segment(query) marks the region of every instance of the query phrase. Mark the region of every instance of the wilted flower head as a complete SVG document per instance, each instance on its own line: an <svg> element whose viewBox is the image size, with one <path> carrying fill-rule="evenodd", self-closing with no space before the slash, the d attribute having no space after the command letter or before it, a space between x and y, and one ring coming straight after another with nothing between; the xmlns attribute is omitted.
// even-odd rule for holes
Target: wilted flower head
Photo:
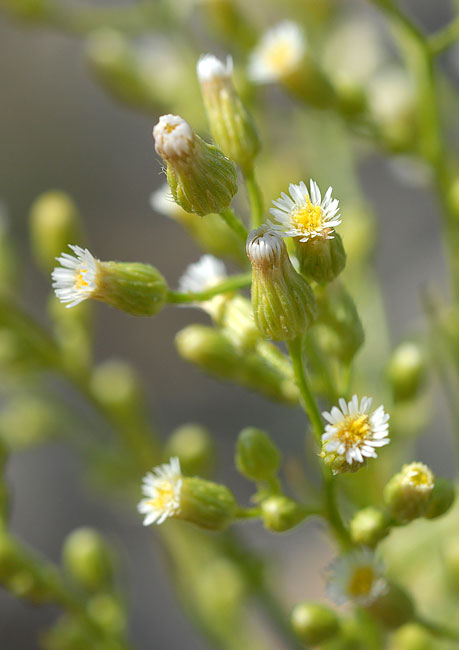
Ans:
<svg viewBox="0 0 459 650"><path fill-rule="evenodd" d="M316 182L311 179L309 192L303 180L298 184L289 184L290 197L286 193L282 193L280 198L272 202L276 207L269 210L276 220L272 227L286 236L298 238L302 243L314 238L333 239L333 231L341 222L339 211L339 201L332 198L332 188L329 187L323 198Z"/></svg>
<svg viewBox="0 0 459 650"><path fill-rule="evenodd" d="M268 83L281 79L294 71L298 66L305 52L306 40L304 33L298 24L292 21L283 21L266 32L260 42L251 55L248 70L249 76L255 83Z"/></svg>
<svg viewBox="0 0 459 650"><path fill-rule="evenodd" d="M142 499L138 505L138 511L145 516L143 523L148 526L153 523L160 524L164 522L167 518L177 515L180 509L180 495L182 484L182 478L179 459L175 457L170 459L169 463L160 465L144 476L142 491L146 498Z"/></svg>
<svg viewBox="0 0 459 650"><path fill-rule="evenodd" d="M68 245L75 255L64 253L57 259L61 266L54 269L51 275L53 281L52 285L56 295L61 302L66 303L68 308L72 307L93 296L97 289L99 266L100 262L90 253L88 249L84 249L76 245Z"/></svg>

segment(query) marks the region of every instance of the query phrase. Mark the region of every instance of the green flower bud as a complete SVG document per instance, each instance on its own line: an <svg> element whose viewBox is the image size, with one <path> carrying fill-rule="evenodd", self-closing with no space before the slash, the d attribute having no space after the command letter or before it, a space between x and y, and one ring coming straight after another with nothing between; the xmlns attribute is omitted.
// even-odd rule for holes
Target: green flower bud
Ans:
<svg viewBox="0 0 459 650"><path fill-rule="evenodd" d="M318 319L315 327L319 341L323 349L330 355L335 356L345 363L350 363L363 343L365 335L354 301L341 282L335 282L317 292L318 308Z"/></svg>
<svg viewBox="0 0 459 650"><path fill-rule="evenodd" d="M100 364L94 369L91 379L91 388L94 394L103 405L110 410L120 415L135 408L139 408L139 402L141 399L141 385L137 374L132 366L128 363L124 361L116 359L112 359Z"/></svg>
<svg viewBox="0 0 459 650"><path fill-rule="evenodd" d="M91 309L88 303L81 304L74 309L67 309L53 293L48 298L47 310L54 327L55 340L58 345L67 368L73 375L88 376L92 362L92 350L93 346L92 335Z"/></svg>
<svg viewBox="0 0 459 650"><path fill-rule="evenodd" d="M423 516L428 519L433 519L443 515L449 510L453 503L455 498L455 488L453 483L447 479L440 477L435 479L435 483L425 511Z"/></svg>
<svg viewBox="0 0 459 650"><path fill-rule="evenodd" d="M56 417L55 408L38 398L26 394L10 399L0 413L0 439L9 450L15 451L32 447L50 439L56 432L58 423Z"/></svg>
<svg viewBox="0 0 459 650"><path fill-rule="evenodd" d="M174 430L166 443L164 454L168 457L178 457L184 474L187 475L208 475L211 471L215 461L215 446L210 433L208 429L198 424L185 424Z"/></svg>
<svg viewBox="0 0 459 650"><path fill-rule="evenodd" d="M37 198L31 206L29 217L31 245L37 264L45 273L49 273L54 267L56 258L67 246L69 242L81 240L81 227L77 207L69 196L63 192L57 191L48 191Z"/></svg>
<svg viewBox="0 0 459 650"><path fill-rule="evenodd" d="M113 568L112 553L103 537L96 531L90 528L78 528L68 535L63 545L62 556L64 566L68 573L76 583L89 592L95 592L103 590L111 585L113 574Z"/></svg>
<svg viewBox="0 0 459 650"><path fill-rule="evenodd" d="M138 511L145 515L144 525L155 523L160 524L169 518L181 519L193 523L202 528L210 530L222 530L235 520L239 507L234 496L226 486L199 478L183 477L178 458L171 458L169 463L155 468L145 476L143 483L143 490L144 498L138 503Z"/></svg>
<svg viewBox="0 0 459 650"><path fill-rule="evenodd" d="M403 466L401 471L392 477L384 489L384 499L387 506L395 518L402 523L407 523L418 517L424 516L430 501L435 482L435 477L429 468L421 463L416 462Z"/></svg>
<svg viewBox="0 0 459 650"><path fill-rule="evenodd" d="M388 650L434 650L434 644L431 635L421 626L415 623L407 623L401 627L393 634L389 644Z"/></svg>
<svg viewBox="0 0 459 650"><path fill-rule="evenodd" d="M415 613L414 603L408 593L403 589L394 583L387 581L387 591L380 596L371 604L366 609L385 626L390 629L398 627L412 620Z"/></svg>
<svg viewBox="0 0 459 650"><path fill-rule="evenodd" d="M267 434L263 431L254 427L247 427L241 431L237 440L235 461L238 471L246 477L256 482L260 482L272 479L277 473L279 469L281 458L281 454L279 450Z"/></svg>
<svg viewBox="0 0 459 650"><path fill-rule="evenodd" d="M135 263L102 262L93 257L88 250L84 250L77 246L69 246L75 252L75 257L65 253L58 259L62 267L55 268L52 274L53 287L58 298L72 307L89 298L95 299L137 316L152 316L159 312L167 301L168 288L165 280L157 269L147 264Z"/></svg>
<svg viewBox="0 0 459 650"><path fill-rule="evenodd" d="M250 232L247 241L247 253L252 265L252 304L256 323L265 337L277 340L292 340L307 330L316 316L317 308L313 292L305 280L295 271L289 258L285 244L281 236L266 225Z"/></svg>
<svg viewBox="0 0 459 650"><path fill-rule="evenodd" d="M305 518L306 514L302 506L286 496L271 496L264 500L261 505L261 509L262 517L265 528L273 532L284 532L289 530L296 526Z"/></svg>
<svg viewBox="0 0 459 650"><path fill-rule="evenodd" d="M350 532L352 540L355 544L368 546L373 548L388 534L389 530L387 522L387 517L384 512L374 507L370 506L361 510L356 513L350 523Z"/></svg>
<svg viewBox="0 0 459 650"><path fill-rule="evenodd" d="M178 352L183 358L197 366L201 369L223 380L234 382L260 392L269 398L296 405L298 401L298 392L291 377L270 365L256 353L248 354L238 349L222 331L212 327L197 324L186 327L177 334L175 341Z"/></svg>
<svg viewBox="0 0 459 650"><path fill-rule="evenodd" d="M341 238L338 233L334 232L333 238L329 239L320 237L313 238L301 243L300 238L295 238L295 242L296 252L300 267L300 271L308 281L314 281L320 284L324 284L329 283L337 277L344 269L346 262L346 255Z"/></svg>
<svg viewBox="0 0 459 650"><path fill-rule="evenodd" d="M420 345L414 342L403 342L393 352L387 368L387 373L390 384L392 388L395 400L409 400L416 396L425 377L426 371L426 365L424 352Z"/></svg>
<svg viewBox="0 0 459 650"><path fill-rule="evenodd" d="M314 646L325 642L336 636L339 630L339 621L337 616L334 611L327 607L318 603L310 602L304 602L296 605L293 609L290 617L291 625L296 635L303 643Z"/></svg>
<svg viewBox="0 0 459 650"><path fill-rule="evenodd" d="M193 131L187 122L180 117L172 115L163 115L153 130L156 151L164 160L167 164L167 179L174 199L184 210L204 216L210 213L220 213L229 207L233 197L237 191L237 174L234 166L217 147L207 144L197 135Z"/></svg>
<svg viewBox="0 0 459 650"><path fill-rule="evenodd" d="M260 141L254 124L235 89L232 82L233 67L232 60L229 56L226 65L212 55L208 54L200 58L196 68L212 136L215 142L229 158L241 167L244 173L250 173L256 156L260 147Z"/></svg>
<svg viewBox="0 0 459 650"><path fill-rule="evenodd" d="M94 596L89 600L87 609L89 617L101 628L114 636L121 634L125 631L126 625L126 615L120 602L113 594L102 593Z"/></svg>

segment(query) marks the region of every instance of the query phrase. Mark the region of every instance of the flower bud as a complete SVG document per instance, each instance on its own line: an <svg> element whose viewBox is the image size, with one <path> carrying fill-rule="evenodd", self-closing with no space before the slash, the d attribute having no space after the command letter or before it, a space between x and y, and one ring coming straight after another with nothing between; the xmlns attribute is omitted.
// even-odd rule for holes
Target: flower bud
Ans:
<svg viewBox="0 0 459 650"><path fill-rule="evenodd" d="M73 375L87 376L92 364L92 358L93 346L91 322L91 310L88 303L80 304L76 309L67 309L54 293L49 296L47 304L47 312L53 325L54 337L61 354L62 362Z"/></svg>
<svg viewBox="0 0 459 650"><path fill-rule="evenodd" d="M226 65L214 56L209 54L201 57L197 65L197 72L209 124L214 141L230 159L240 166L244 173L250 173L256 156L260 147L260 141L254 124L235 89L232 82L233 63L231 57L227 58Z"/></svg>
<svg viewBox="0 0 459 650"><path fill-rule="evenodd" d="M101 593L95 595L89 600L87 609L89 617L96 623L98 627L107 631L110 635L114 636L124 633L126 626L126 614L118 598L112 594L108 593Z"/></svg>
<svg viewBox="0 0 459 650"><path fill-rule="evenodd" d="M296 604L291 613L290 619L292 628L296 635L303 643L314 646L325 642L333 638L339 632L339 621L337 616L334 611L327 607L318 603L310 602Z"/></svg>
<svg viewBox="0 0 459 650"><path fill-rule="evenodd" d="M271 496L264 500L261 505L261 514L265 528L273 532L284 532L290 530L301 522L306 516L305 512L301 505L286 496Z"/></svg>
<svg viewBox="0 0 459 650"><path fill-rule="evenodd" d="M137 316L154 316L166 304L168 289L166 281L157 269L147 264L135 263L102 262L93 257L90 252L79 247L69 245L75 253L75 257L64 252L58 260L61 265L52 271L53 287L58 298L68 306L72 307L89 298L95 299Z"/></svg>
<svg viewBox="0 0 459 650"><path fill-rule="evenodd" d="M198 424L193 424L189 423L181 426L174 430L167 441L164 452L167 457L178 457L184 474L193 476L196 475L204 476L210 473L215 461L215 446L210 433L208 429Z"/></svg>
<svg viewBox="0 0 459 650"><path fill-rule="evenodd" d="M215 328L197 324L186 327L177 334L175 341L178 352L183 358L197 366L201 369L223 380L234 382L260 392L269 398L292 404L298 404L298 392L290 376L281 372L276 368L270 365L256 353L248 354L239 350L223 332Z"/></svg>
<svg viewBox="0 0 459 650"><path fill-rule="evenodd" d="M252 303L256 324L265 337L277 340L292 340L307 330L316 316L317 308L313 292L305 280L295 271L289 258L285 244L281 236L266 225L250 232L247 241L247 253L252 265Z"/></svg>
<svg viewBox="0 0 459 650"><path fill-rule="evenodd" d="M434 650L434 644L431 635L421 626L415 623L407 623L401 627L393 634L387 650Z"/></svg>
<svg viewBox="0 0 459 650"><path fill-rule="evenodd" d="M424 353L420 345L414 342L403 342L394 350L388 364L387 371L388 378L394 395L395 400L409 400L416 396L425 377L426 371L426 365Z"/></svg>
<svg viewBox="0 0 459 650"><path fill-rule="evenodd" d="M376 546L389 532L387 521L387 517L384 512L374 507L370 506L361 510L356 513L350 523L350 532L352 540L355 544L368 546L372 548Z"/></svg>
<svg viewBox="0 0 459 650"><path fill-rule="evenodd" d="M265 481L274 478L279 469L281 458L281 454L279 450L267 434L263 431L254 427L247 427L241 431L237 440L235 460L238 471L247 478L257 482Z"/></svg>
<svg viewBox="0 0 459 650"><path fill-rule="evenodd" d="M237 348L243 351L252 351L259 342L263 340L260 331L255 322L251 302L243 296L236 295L226 302L222 322L222 326L225 333L231 340Z"/></svg>
<svg viewBox="0 0 459 650"><path fill-rule="evenodd" d="M435 479L435 483L425 511L423 516L428 519L433 519L443 515L449 510L453 503L455 498L455 488L453 483L447 479L439 477Z"/></svg>
<svg viewBox="0 0 459 650"><path fill-rule="evenodd" d="M335 231L333 238L316 237L302 243L299 238L295 238L296 252L300 267L300 272L304 275L307 280L316 282L320 284L325 284L330 282L336 278L344 269L346 262L346 255L341 238Z"/></svg>
<svg viewBox="0 0 459 650"><path fill-rule="evenodd" d="M393 476L384 488L384 499L387 506L395 518L402 523L407 523L418 517L424 516L428 506L434 488L435 478L432 472L425 464L415 462L403 466L401 471Z"/></svg>
<svg viewBox="0 0 459 650"><path fill-rule="evenodd" d="M16 451L38 445L51 438L55 435L58 428L58 419L56 415L55 407L52 407L43 400L28 394L21 394L9 400L0 412L0 440L9 450Z"/></svg>
<svg viewBox="0 0 459 650"><path fill-rule="evenodd" d="M69 196L63 192L57 191L48 191L37 198L31 206L29 217L31 246L37 263L45 273L49 273L54 267L56 258L67 246L72 241L78 241L81 237L81 227L77 207Z"/></svg>
<svg viewBox="0 0 459 650"><path fill-rule="evenodd" d="M96 531L90 528L78 528L68 535L63 545L62 556L64 566L68 573L75 582L84 589L89 592L101 591L110 586L113 575L113 566L111 550L101 535Z"/></svg>
<svg viewBox="0 0 459 650"><path fill-rule="evenodd" d="M317 292L318 312L316 327L317 336L324 350L330 355L335 356L345 363L350 363L363 343L365 335L354 301L341 282L336 282Z"/></svg>
<svg viewBox="0 0 459 650"><path fill-rule="evenodd" d="M389 581L387 583L387 590L372 603L367 608L370 613L385 626L390 629L398 627L412 620L415 613L415 609L413 601L407 592L399 586Z"/></svg>
<svg viewBox="0 0 459 650"><path fill-rule="evenodd" d="M220 213L229 207L233 197L237 191L237 174L234 166L217 147L207 144L195 133L187 122L180 117L172 115L163 115L153 130L156 151L167 164L167 179L174 199L185 211L204 216L210 213Z"/></svg>
<svg viewBox="0 0 459 650"><path fill-rule="evenodd" d="M133 408L138 409L141 398L141 387L139 378L134 369L129 363L116 359L110 359L96 366L91 377L91 390L104 407L122 417L125 413Z"/></svg>

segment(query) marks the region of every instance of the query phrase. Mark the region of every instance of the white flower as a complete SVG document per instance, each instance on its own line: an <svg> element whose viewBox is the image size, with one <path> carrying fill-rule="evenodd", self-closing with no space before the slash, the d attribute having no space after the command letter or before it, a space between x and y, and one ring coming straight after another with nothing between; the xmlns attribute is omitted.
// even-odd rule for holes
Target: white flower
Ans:
<svg viewBox="0 0 459 650"><path fill-rule="evenodd" d="M218 79L227 80L231 78L233 71L233 62L232 57L228 55L226 59L226 64L212 54L205 54L200 57L197 64L197 73L200 84Z"/></svg>
<svg viewBox="0 0 459 650"><path fill-rule="evenodd" d="M226 268L223 262L212 255L206 254L201 257L199 261L188 266L185 272L181 277L179 281L179 291L185 293L199 293L219 284L227 278ZM199 302L188 303L192 306L200 308L207 312L215 321L219 321L223 314L224 308L228 298L228 294L219 294L207 300ZM183 306L188 306L185 302Z"/></svg>
<svg viewBox="0 0 459 650"><path fill-rule="evenodd" d="M187 158L193 149L194 139L194 133L190 125L184 119L179 116L168 114L160 117L159 121L155 126L153 130L153 135L155 142L155 148L158 154L165 160Z"/></svg>
<svg viewBox="0 0 459 650"><path fill-rule="evenodd" d="M375 448L383 446L389 443L389 415L385 413L382 405L370 414L372 398L362 397L360 404L356 394L348 404L342 397L339 402L340 409L335 405L330 412L322 412L323 417L329 422L325 428L325 432L322 436L322 449L326 452L334 452L338 455L343 457L350 466L353 462L362 463L368 457L377 457Z"/></svg>
<svg viewBox="0 0 459 650"><path fill-rule="evenodd" d="M175 203L167 181L161 185L158 189L151 193L149 200L150 205L153 210L161 215L173 218L176 213L182 209Z"/></svg>
<svg viewBox="0 0 459 650"><path fill-rule="evenodd" d="M282 232L284 236L299 238L302 243L317 237L328 239L333 238L333 229L341 223L339 211L339 201L332 198L332 190L330 186L322 199L318 184L311 180L309 192L303 180L298 184L289 184L290 197L283 192L280 198L272 202L277 207L269 209L276 222L271 226Z"/></svg>
<svg viewBox="0 0 459 650"><path fill-rule="evenodd" d="M172 517L178 514L180 510L180 495L182 484L182 478L179 459L173 456L167 464L163 464L155 468L144 477L143 482L142 491L145 497L139 503L137 508L140 513L145 515L143 525L149 525L153 523L160 524L164 522L167 518Z"/></svg>
<svg viewBox="0 0 459 650"><path fill-rule="evenodd" d="M54 269L51 275L53 281L52 285L56 295L61 302L66 303L68 308L72 307L89 298L93 295L97 288L99 269L99 262L88 250L75 245L69 245L69 248L74 252L75 256L64 252L57 260L62 265Z"/></svg>
<svg viewBox="0 0 459 650"><path fill-rule="evenodd" d="M360 549L340 557L328 567L327 593L338 605L350 600L361 606L368 606L387 592L388 586L383 574L383 565L369 549Z"/></svg>
<svg viewBox="0 0 459 650"><path fill-rule="evenodd" d="M246 245L246 251L250 260L255 266L260 267L272 268L273 266L278 264L283 254L285 245L280 234L269 225L265 224L249 232Z"/></svg>
<svg viewBox="0 0 459 650"><path fill-rule="evenodd" d="M299 25L291 21L283 21L265 33L261 41L253 52L250 58L248 70L249 77L256 83L267 83L279 80L293 71L298 67L304 54L306 46L305 36Z"/></svg>

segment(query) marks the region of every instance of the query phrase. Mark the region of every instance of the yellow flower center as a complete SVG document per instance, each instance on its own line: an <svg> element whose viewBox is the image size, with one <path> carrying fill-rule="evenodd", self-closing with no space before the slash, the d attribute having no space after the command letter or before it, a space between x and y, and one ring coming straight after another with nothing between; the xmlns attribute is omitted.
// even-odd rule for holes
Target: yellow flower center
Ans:
<svg viewBox="0 0 459 650"><path fill-rule="evenodd" d="M280 41L272 46L266 54L266 59L267 65L280 75L285 74L288 70L290 66L291 54L291 47L289 42L285 41Z"/></svg>
<svg viewBox="0 0 459 650"><path fill-rule="evenodd" d="M323 214L321 206L313 206L308 196L305 196L307 204L306 207L298 208L293 215L293 218L296 224L305 232L310 232L318 230L322 227L323 221Z"/></svg>
<svg viewBox="0 0 459 650"><path fill-rule="evenodd" d="M86 279L85 278L85 274L87 273L87 269L80 269L78 273L75 280L75 289L79 290L80 289L87 288L89 285Z"/></svg>
<svg viewBox="0 0 459 650"><path fill-rule="evenodd" d="M173 483L169 481L163 480L165 481L158 482L155 486L156 492L156 496L147 502L154 508L158 510L162 510L170 506L174 499L175 487Z"/></svg>
<svg viewBox="0 0 459 650"><path fill-rule="evenodd" d="M368 414L360 414L358 415L349 415L345 417L344 421L340 424L336 435L340 441L350 446L356 443L358 443L366 439L370 432L370 424Z"/></svg>
<svg viewBox="0 0 459 650"><path fill-rule="evenodd" d="M355 569L355 570L347 587L349 595L353 598L367 595L370 593L375 577L374 569L370 566L363 566Z"/></svg>
<svg viewBox="0 0 459 650"><path fill-rule="evenodd" d="M176 124L167 123L164 128L165 130L168 134L172 132L176 129L178 125Z"/></svg>
<svg viewBox="0 0 459 650"><path fill-rule="evenodd" d="M410 467L408 473L409 482L414 486L424 488L429 487L433 487L434 482L432 474L428 468L420 464L420 465Z"/></svg>

